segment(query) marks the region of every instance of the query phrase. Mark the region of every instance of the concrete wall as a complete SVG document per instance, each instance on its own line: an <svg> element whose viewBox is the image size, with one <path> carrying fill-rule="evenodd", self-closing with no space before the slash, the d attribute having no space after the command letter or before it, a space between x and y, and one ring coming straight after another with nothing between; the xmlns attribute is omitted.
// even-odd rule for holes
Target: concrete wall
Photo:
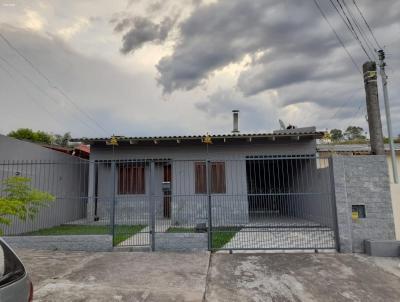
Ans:
<svg viewBox="0 0 400 302"><path fill-rule="evenodd" d="M155 233L155 251L199 251L208 249L208 240L207 233Z"/></svg>
<svg viewBox="0 0 400 302"><path fill-rule="evenodd" d="M364 252L363 242L368 239L373 240L393 240L395 237L394 224L387 164L385 156L374 156L339 157L334 157L333 162L335 189L337 214L338 218L339 238L341 252ZM352 218L352 205L365 205L366 217L354 220Z"/></svg>
<svg viewBox="0 0 400 302"><path fill-rule="evenodd" d="M118 146L113 155L111 146L91 146L91 161L119 159L173 159L172 176L172 224L177 225L194 225L200 222L205 222L207 218L207 195L195 194L194 165L195 161L208 159L214 161L224 160L225 164L226 178L226 194L212 194L212 205L213 221L215 225L236 224L244 224L248 222L248 210L247 191L245 157L250 156L287 155L303 155L315 153L315 140L284 140L280 141L267 141L263 143L254 143L211 145L207 154L205 145L164 145L142 146L138 145ZM149 209L149 167L146 165L146 195L117 195L116 214L117 219L126 220L133 222L145 219ZM112 196L112 185L110 188L110 167L99 171L99 208L106 208L110 206L109 198L105 196ZM163 194L161 189L162 175L162 167L156 165L155 177L157 181L154 190L157 216L161 218L163 214ZM94 191L90 196L93 201Z"/></svg>
<svg viewBox="0 0 400 302"><path fill-rule="evenodd" d="M112 235L59 235L57 236L12 236L4 237L4 240L13 248L23 248L43 250L58 250L99 252L100 251L113 251L112 239Z"/></svg>
<svg viewBox="0 0 400 302"><path fill-rule="evenodd" d="M18 175L30 178L32 187L53 194L57 199L53 202L49 203L49 207L42 208L34 220L22 221L14 218L11 226L2 227L5 235L19 234L53 226L86 217L86 203L88 176L88 162L66 154L45 148L35 144L18 140L0 135L0 176L1 180Z"/></svg>

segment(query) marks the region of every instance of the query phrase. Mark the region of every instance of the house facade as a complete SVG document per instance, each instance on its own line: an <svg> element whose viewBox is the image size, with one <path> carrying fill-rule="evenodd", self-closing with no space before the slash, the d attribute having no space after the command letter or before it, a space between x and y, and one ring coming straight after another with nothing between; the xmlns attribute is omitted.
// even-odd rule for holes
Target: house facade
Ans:
<svg viewBox="0 0 400 302"><path fill-rule="evenodd" d="M301 157L314 158L316 153L316 139L322 137L323 132L316 132L314 127L310 127L259 134L232 134L211 136L211 144L204 144L204 136L133 137L119 137L117 146L111 145L108 138L83 139L84 142L91 145L91 166L89 174L89 199L93 204L89 207L90 215L101 219L108 214L115 198L115 218L123 223L129 220L147 220L145 213L150 211L149 195L151 191L155 204L155 211L158 219L170 219L173 225L193 225L207 221L207 200L210 193L214 211L222 215L216 215L215 225L226 225L228 218L230 224L247 224L253 208L268 207L260 201L250 199L249 194L255 195L266 192L267 188L261 188L261 183L266 183L265 176L256 175L267 169L260 166L268 164L263 160L277 158L275 165L280 167L278 162L280 158ZM255 177L260 184L253 185ZM151 173L151 161L155 164ZM210 192L206 190L208 181ZM111 165L115 161L115 168Z"/></svg>

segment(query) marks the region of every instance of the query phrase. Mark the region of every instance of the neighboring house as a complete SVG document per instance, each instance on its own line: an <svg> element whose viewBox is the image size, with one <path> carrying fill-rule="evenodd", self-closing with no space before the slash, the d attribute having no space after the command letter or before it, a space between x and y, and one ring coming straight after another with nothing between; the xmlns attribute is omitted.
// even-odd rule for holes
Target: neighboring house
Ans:
<svg viewBox="0 0 400 302"><path fill-rule="evenodd" d="M44 147L37 144L12 138L4 135L0 135L0 190L1 188L1 181L13 176L20 176L29 178L33 187L40 190L48 192L56 196L56 200L50 204L49 208L43 208L38 214L37 219L24 221L15 220L12 225L3 228L5 235L18 234L33 231L38 229L50 227L71 221L80 219L85 217L86 213L86 199L81 196L87 196L87 177L89 164L86 160Z"/></svg>
<svg viewBox="0 0 400 302"><path fill-rule="evenodd" d="M158 218L172 218L174 224L192 224L206 218L207 187L206 160L210 160L211 170L210 188L214 205L234 224L244 224L248 222L252 210L256 211L259 206L248 195L266 192L265 176L258 175L262 169L255 173L251 171L256 164L267 172L267 162L262 162L263 159L294 157L316 157L316 139L323 137L323 132L317 132L314 127L275 131L271 133L211 135L212 144L204 144L204 136L124 137L118 137L118 146L110 146L110 138L89 138L75 139L90 145L91 152L90 156L92 167L89 174L89 194L94 202L95 213L91 214L101 218L110 213L111 201L114 187L116 202L116 219L136 220L149 210L150 160L156 161L154 172L155 183L153 189L156 200L156 212ZM113 179L111 161L116 161L115 185L111 180ZM267 193L279 190L284 192L283 182L278 189L278 177L274 188ZM315 163L306 158L303 164L317 169ZM248 183L251 176L253 183L265 183L256 188ZM225 224L221 215L216 224ZM171 190L163 190L164 185L171 185ZM293 176L293 172L287 172Z"/></svg>
<svg viewBox="0 0 400 302"><path fill-rule="evenodd" d="M79 144L75 146L66 147L62 146L54 145L43 145L43 144L40 146L50 149L67 154L85 159L89 159L90 155L90 147L86 145L82 144Z"/></svg>

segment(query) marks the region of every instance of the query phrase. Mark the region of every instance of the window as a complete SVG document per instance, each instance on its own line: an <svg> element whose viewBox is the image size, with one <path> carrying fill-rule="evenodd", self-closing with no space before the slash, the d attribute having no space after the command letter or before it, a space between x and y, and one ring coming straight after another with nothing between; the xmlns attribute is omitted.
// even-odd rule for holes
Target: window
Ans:
<svg viewBox="0 0 400 302"><path fill-rule="evenodd" d="M145 194L145 166L141 165L129 163L130 164L124 164L119 166L118 181L118 194Z"/></svg>
<svg viewBox="0 0 400 302"><path fill-rule="evenodd" d="M195 193L198 194L205 194L207 193L206 174L206 163L204 162L196 162L195 165Z"/></svg>
<svg viewBox="0 0 400 302"><path fill-rule="evenodd" d="M225 162L211 162L211 193L216 194L226 193L225 169ZM206 162L195 162L195 194L207 194L207 183L206 166Z"/></svg>

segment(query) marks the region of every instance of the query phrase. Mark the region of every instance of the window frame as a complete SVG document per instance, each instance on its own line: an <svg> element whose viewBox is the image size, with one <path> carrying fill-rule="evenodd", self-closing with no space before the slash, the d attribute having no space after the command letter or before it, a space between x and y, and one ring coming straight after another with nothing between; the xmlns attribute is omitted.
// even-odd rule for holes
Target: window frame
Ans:
<svg viewBox="0 0 400 302"><path fill-rule="evenodd" d="M226 194L226 166L225 161L214 161L210 162L211 176L211 183L210 194ZM207 167L206 161L196 161L194 164L194 178L195 194L207 194L207 171L206 167ZM220 179L221 179L220 183L214 181L214 180L218 181L218 167L222 167L220 171ZM199 173L198 169L199 165L201 170ZM199 179L199 174L202 178Z"/></svg>
<svg viewBox="0 0 400 302"><path fill-rule="evenodd" d="M117 193L119 195L146 195L146 178L145 163L128 162L130 163L122 163L118 164Z"/></svg>

